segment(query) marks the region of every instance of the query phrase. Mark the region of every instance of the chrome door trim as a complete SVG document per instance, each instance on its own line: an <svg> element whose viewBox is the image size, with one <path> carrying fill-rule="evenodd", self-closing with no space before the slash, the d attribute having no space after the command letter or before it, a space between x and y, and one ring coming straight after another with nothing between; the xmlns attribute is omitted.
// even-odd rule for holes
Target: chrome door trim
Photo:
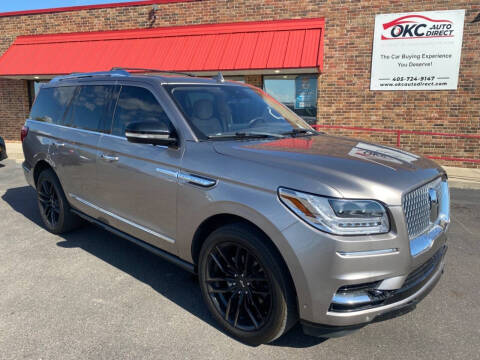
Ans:
<svg viewBox="0 0 480 360"><path fill-rule="evenodd" d="M86 134L90 134L101 135L107 137L116 138L128 142L128 140L125 136L121 136L110 134L105 132L95 131L67 126L58 124L54 124L29 118L26 120L33 122L46 125L58 127L66 129L74 130L86 133ZM44 136L47 136L52 138L56 138L50 134L42 131L38 131ZM154 145L158 148L163 148L167 149L168 147L169 146L161 145Z"/></svg>
<svg viewBox="0 0 480 360"><path fill-rule="evenodd" d="M190 184L197 185L201 187L207 188L212 187L216 185L217 181L213 179L203 177L191 174L181 172L179 173L178 174L178 179Z"/></svg>
<svg viewBox="0 0 480 360"><path fill-rule="evenodd" d="M171 238L156 232L150 229L131 221L109 211L102 208L83 199L79 197L74 194L68 193L69 196L85 205L90 207L105 214L125 223L131 226L148 233L168 242L174 244L175 240Z"/></svg>
<svg viewBox="0 0 480 360"><path fill-rule="evenodd" d="M55 124L29 118L26 120L31 121L37 123L56 127L73 130L81 132L88 134L103 135L107 135L103 132L99 131L88 130L86 129L76 128L71 126L67 126L59 124ZM49 134L42 132L44 131L38 131L44 135L49 136L55 138Z"/></svg>
<svg viewBox="0 0 480 360"><path fill-rule="evenodd" d="M171 176L169 177L174 177L176 180L178 177L178 171L176 170L171 170L163 168L157 167L155 170L155 171L164 175Z"/></svg>
<svg viewBox="0 0 480 360"><path fill-rule="evenodd" d="M100 157L103 160L109 162L114 162L119 160L119 157L117 156L112 156L104 154L101 154Z"/></svg>

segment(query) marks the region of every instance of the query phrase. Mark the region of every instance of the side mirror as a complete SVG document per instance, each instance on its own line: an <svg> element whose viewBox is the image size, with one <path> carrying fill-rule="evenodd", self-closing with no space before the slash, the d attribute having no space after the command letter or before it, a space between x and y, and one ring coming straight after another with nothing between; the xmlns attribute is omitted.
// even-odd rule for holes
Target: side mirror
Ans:
<svg viewBox="0 0 480 360"><path fill-rule="evenodd" d="M166 123L159 121L148 121L146 122L135 122L128 124L125 131L125 135L128 141L134 143L139 143L168 146L176 145L178 140L175 133L171 131Z"/></svg>

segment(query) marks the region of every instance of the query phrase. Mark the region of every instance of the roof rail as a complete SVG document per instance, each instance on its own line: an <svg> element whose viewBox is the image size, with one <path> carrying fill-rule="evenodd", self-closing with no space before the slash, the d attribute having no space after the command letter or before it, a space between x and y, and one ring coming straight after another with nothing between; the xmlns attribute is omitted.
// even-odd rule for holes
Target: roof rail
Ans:
<svg viewBox="0 0 480 360"><path fill-rule="evenodd" d="M66 75L58 76L52 79L51 82L56 82L64 80L89 77L98 76L131 76L129 75L131 74L124 70L118 69L113 69L110 71L93 72L87 73L72 73L68 75Z"/></svg>
<svg viewBox="0 0 480 360"><path fill-rule="evenodd" d="M119 67L114 67L110 70L113 71L133 71L144 72L155 73L174 74L181 75L191 77L195 76L189 73L162 70L157 69L139 68L135 68L125 67L127 68Z"/></svg>

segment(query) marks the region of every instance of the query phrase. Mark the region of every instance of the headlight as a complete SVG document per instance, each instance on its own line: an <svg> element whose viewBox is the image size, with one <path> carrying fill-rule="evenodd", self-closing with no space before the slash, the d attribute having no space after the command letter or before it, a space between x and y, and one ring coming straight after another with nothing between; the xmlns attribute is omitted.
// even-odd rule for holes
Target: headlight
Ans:
<svg viewBox="0 0 480 360"><path fill-rule="evenodd" d="M279 188L278 194L281 201L292 211L305 221L318 229L332 234L343 235L377 234L389 232L389 222L387 212L384 206L377 201L369 200L348 200L323 197L284 188Z"/></svg>

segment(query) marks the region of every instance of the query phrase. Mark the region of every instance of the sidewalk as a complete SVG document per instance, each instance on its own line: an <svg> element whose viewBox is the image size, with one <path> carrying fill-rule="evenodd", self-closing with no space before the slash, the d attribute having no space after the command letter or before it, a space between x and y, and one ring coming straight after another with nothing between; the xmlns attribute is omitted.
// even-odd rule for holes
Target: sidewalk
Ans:
<svg viewBox="0 0 480 360"><path fill-rule="evenodd" d="M19 163L23 162L24 158L24 156L21 142L15 142L5 141L7 154L10 160L14 160L18 163Z"/></svg>
<svg viewBox="0 0 480 360"><path fill-rule="evenodd" d="M454 167L447 166L443 166L447 173L448 174L450 187L454 188L469 189L480 189L480 169L474 169ZM21 142L6 142L7 149L7 153L10 159L20 163L23 161L23 152Z"/></svg>
<svg viewBox="0 0 480 360"><path fill-rule="evenodd" d="M443 166L447 173L448 174L450 187L456 188L467 189L480 189L480 169L475 169L463 168L455 167Z"/></svg>

